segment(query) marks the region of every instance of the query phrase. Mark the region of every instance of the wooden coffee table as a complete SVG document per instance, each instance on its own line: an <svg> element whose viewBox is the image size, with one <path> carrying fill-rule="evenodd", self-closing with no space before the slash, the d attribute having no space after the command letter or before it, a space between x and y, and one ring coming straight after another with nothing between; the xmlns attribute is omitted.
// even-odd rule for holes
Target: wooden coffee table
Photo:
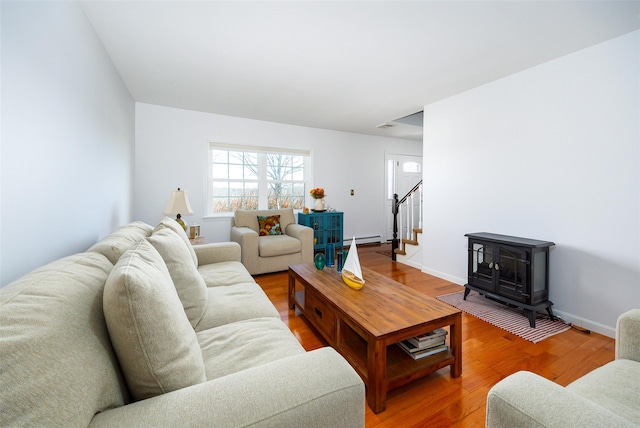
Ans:
<svg viewBox="0 0 640 428"><path fill-rule="evenodd" d="M366 268L362 268L366 284L359 292L346 286L335 269L329 267L319 271L312 263L289 266L289 305L291 309L297 308L334 348L345 357L362 378L367 388L367 403L376 414L386 409L386 392L449 365L451 377L460 377L462 369L461 311ZM395 343L442 327L449 327L449 350L417 360L410 357Z"/></svg>

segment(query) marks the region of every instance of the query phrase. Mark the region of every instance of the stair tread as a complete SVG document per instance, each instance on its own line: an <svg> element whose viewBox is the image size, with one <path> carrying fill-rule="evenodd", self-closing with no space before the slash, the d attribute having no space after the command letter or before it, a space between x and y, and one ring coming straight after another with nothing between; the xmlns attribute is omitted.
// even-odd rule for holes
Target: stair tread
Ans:
<svg viewBox="0 0 640 428"><path fill-rule="evenodd" d="M416 240L404 239L402 239L402 243L406 244L417 245L420 243Z"/></svg>

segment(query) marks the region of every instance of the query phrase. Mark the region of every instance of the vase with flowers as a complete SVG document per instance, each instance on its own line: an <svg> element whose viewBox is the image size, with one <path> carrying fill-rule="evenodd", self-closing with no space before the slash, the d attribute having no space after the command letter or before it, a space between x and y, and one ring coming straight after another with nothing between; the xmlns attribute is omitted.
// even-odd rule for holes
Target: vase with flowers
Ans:
<svg viewBox="0 0 640 428"><path fill-rule="evenodd" d="M325 193L324 189L320 187L317 187L310 190L310 194L315 201L314 206L314 211L318 212L319 211L325 211L325 205L324 203Z"/></svg>

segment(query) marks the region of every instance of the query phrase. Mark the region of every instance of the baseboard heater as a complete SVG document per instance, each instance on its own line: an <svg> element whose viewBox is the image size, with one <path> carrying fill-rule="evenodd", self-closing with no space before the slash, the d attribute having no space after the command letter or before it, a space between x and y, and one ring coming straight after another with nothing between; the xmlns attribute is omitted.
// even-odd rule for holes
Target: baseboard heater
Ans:
<svg viewBox="0 0 640 428"><path fill-rule="evenodd" d="M380 243L384 242L383 238L379 235L375 235L373 236L355 237L356 241L356 245L365 244L376 243ZM343 243L346 247L347 246L351 245L351 242L353 238L353 235L352 237L344 238Z"/></svg>

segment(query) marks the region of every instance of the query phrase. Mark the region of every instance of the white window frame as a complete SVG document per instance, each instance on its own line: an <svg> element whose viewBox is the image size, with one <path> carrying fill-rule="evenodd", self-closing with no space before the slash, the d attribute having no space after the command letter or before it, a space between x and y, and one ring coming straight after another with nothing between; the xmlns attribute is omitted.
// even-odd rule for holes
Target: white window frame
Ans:
<svg viewBox="0 0 640 428"><path fill-rule="evenodd" d="M268 209L268 203L269 181L266 165L266 159L267 155L272 154L295 155L303 157L303 181L304 186L303 193L303 205L309 189L311 189L311 180L312 152L308 150L254 146L213 142L209 142L207 146L207 151L206 186L205 217L227 216L233 211L219 212L213 212L213 162L212 149L256 153L258 156L258 205L257 209ZM292 183L299 183L299 180L293 180ZM256 180L245 180L252 183Z"/></svg>

